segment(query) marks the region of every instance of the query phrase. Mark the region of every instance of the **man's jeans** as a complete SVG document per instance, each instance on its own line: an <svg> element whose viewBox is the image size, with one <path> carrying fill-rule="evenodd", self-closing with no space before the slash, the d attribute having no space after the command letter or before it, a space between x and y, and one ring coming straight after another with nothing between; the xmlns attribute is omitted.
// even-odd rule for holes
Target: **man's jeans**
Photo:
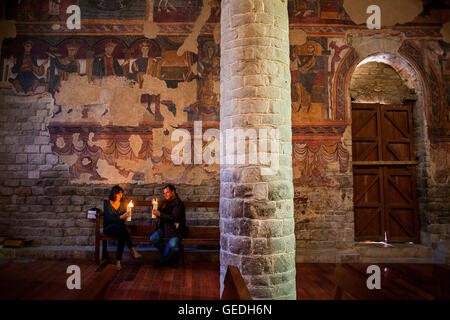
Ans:
<svg viewBox="0 0 450 320"><path fill-rule="evenodd" d="M151 235L150 240L154 245L160 251L161 255L161 261L164 263L168 263L173 255L174 249L177 247L179 239L180 238L176 237L170 238L166 246L163 239L164 232L160 229L159 229Z"/></svg>

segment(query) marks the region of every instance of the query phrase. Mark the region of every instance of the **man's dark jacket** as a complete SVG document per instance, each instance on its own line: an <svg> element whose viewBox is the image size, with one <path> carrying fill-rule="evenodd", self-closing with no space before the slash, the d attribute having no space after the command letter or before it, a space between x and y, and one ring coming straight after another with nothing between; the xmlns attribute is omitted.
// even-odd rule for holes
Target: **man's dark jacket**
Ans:
<svg viewBox="0 0 450 320"><path fill-rule="evenodd" d="M169 239L175 237L182 239L185 233L186 220L185 215L185 207L183 203L177 194L174 199L166 201L164 207L164 203L158 210L161 214L158 216L159 220L159 229L163 229L165 237ZM176 228L175 223L179 223L178 228Z"/></svg>

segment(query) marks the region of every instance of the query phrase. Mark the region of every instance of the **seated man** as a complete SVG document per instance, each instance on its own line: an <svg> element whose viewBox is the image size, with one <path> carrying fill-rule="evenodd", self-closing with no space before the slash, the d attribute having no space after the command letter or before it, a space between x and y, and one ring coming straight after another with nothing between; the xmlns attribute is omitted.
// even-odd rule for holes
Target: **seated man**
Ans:
<svg viewBox="0 0 450 320"><path fill-rule="evenodd" d="M151 213L158 217L158 227L149 240L157 247L161 254L160 259L155 262L154 266L157 267L170 264L175 265L177 260L171 261L174 250L178 243L183 238L185 227L185 206L178 196L175 187L172 185L167 185L163 190L165 199L159 210L153 209ZM167 246L164 242L164 238L168 239Z"/></svg>

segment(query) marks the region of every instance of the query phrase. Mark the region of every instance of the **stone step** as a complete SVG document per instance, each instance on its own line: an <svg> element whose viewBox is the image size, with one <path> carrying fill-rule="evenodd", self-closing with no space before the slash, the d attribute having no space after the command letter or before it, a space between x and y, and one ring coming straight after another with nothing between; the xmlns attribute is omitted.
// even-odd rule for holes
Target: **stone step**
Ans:
<svg viewBox="0 0 450 320"><path fill-rule="evenodd" d="M360 257L358 252L354 250L344 250L322 249L297 249L296 254L296 263L355 263L359 262Z"/></svg>
<svg viewBox="0 0 450 320"><path fill-rule="evenodd" d="M420 264L431 264L438 263L435 259L431 258L410 258L406 257L396 258L385 258L381 257L373 258L361 257L360 259L360 263L375 263L373 264L380 263L399 263Z"/></svg>
<svg viewBox="0 0 450 320"><path fill-rule="evenodd" d="M382 259L432 259L432 248L421 244L399 243L390 244L386 245L381 243L374 242L372 243L357 243L355 246L355 250L358 251L361 257L361 261L368 259L378 259L379 262L381 258Z"/></svg>

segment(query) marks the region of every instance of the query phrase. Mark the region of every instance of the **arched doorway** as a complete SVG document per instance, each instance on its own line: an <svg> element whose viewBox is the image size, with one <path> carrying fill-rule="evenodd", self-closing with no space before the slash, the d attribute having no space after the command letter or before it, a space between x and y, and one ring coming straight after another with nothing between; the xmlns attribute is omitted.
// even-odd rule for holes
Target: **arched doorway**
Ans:
<svg viewBox="0 0 450 320"><path fill-rule="evenodd" d="M426 135L426 124L424 107L425 93L420 74L407 59L398 54L375 54L361 60L353 69L349 90L349 98L351 98L352 137L355 241L366 240L396 242L419 242L420 234L419 214L420 202L418 198L423 199L426 184L424 165L427 152L425 147Z"/></svg>

